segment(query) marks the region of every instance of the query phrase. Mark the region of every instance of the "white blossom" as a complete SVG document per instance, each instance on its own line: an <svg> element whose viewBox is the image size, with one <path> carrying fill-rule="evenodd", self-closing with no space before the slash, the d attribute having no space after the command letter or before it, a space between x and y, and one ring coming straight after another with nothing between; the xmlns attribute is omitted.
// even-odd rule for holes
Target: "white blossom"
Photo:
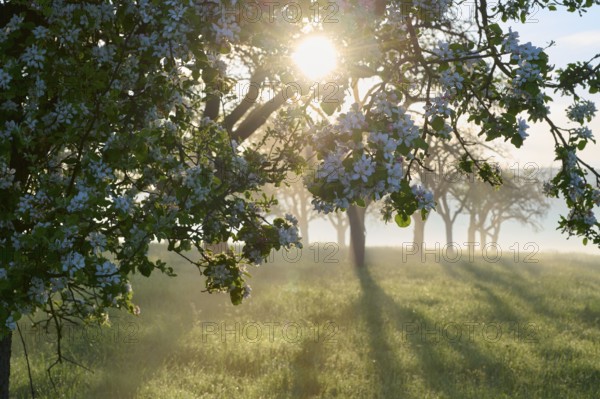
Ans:
<svg viewBox="0 0 600 399"><path fill-rule="evenodd" d="M428 211L432 210L435 206L435 201L434 203L433 195L430 191L419 185L413 185L411 189L418 203L418 209L420 209Z"/></svg>
<svg viewBox="0 0 600 399"><path fill-rule="evenodd" d="M47 28L37 25L32 31L32 32L37 40L45 39L46 38L49 31Z"/></svg>
<svg viewBox="0 0 600 399"><path fill-rule="evenodd" d="M375 164L371 158L367 157L364 153L361 158L354 163L354 173L352 176L352 180L362 179L363 182L367 182L368 178L374 173L375 169Z"/></svg>
<svg viewBox="0 0 600 399"><path fill-rule="evenodd" d="M106 236L99 232L97 232L93 231L95 232L90 232L90 233L87 238L95 253L99 253L103 252L106 248L107 242Z"/></svg>
<svg viewBox="0 0 600 399"><path fill-rule="evenodd" d="M452 59L456 57L454 53L454 51L449 48L449 43L440 41L439 42L438 40L437 47L433 49L433 53L439 57L439 59L444 60Z"/></svg>
<svg viewBox="0 0 600 399"><path fill-rule="evenodd" d="M83 255L78 252L70 252L61 259L62 266L62 270L69 273L70 278L73 278L74 274L85 267L85 259Z"/></svg>
<svg viewBox="0 0 600 399"><path fill-rule="evenodd" d="M594 102L588 100L584 100L570 106L567 110L567 114L568 118L579 123L583 124L585 120L590 120L594 117L597 110Z"/></svg>
<svg viewBox="0 0 600 399"><path fill-rule="evenodd" d="M113 263L109 261L102 262L104 263L96 265L96 271L95 275L98 277L98 281L101 287L105 287L109 285L116 285L120 283L120 276L118 273L118 267Z"/></svg>
<svg viewBox="0 0 600 399"><path fill-rule="evenodd" d="M340 180L340 177L345 173L345 169L342 163L346 155L346 151L339 149L333 153L327 154L322 164L316 172L316 178L325 178L328 183L333 181Z"/></svg>
<svg viewBox="0 0 600 399"><path fill-rule="evenodd" d="M583 126L585 127L580 127L573 130L574 135L581 139L593 139L593 135L591 130L587 127Z"/></svg>
<svg viewBox="0 0 600 399"><path fill-rule="evenodd" d="M251 295L251 290L252 292L251 286L246 284L243 288L243 297L244 299L248 299Z"/></svg>
<svg viewBox="0 0 600 399"><path fill-rule="evenodd" d="M25 51L21 57L22 61L26 63L26 65L32 68L43 69L43 63L45 60L46 49L40 49L35 45L31 45L33 46L28 47Z"/></svg>
<svg viewBox="0 0 600 399"><path fill-rule="evenodd" d="M5 326L8 328L12 331L16 330L17 326L16 322L14 320L13 315L10 315L5 322Z"/></svg>
<svg viewBox="0 0 600 399"><path fill-rule="evenodd" d="M127 196L121 196L117 197L113 197L113 203L115 208L119 211L126 214L131 210L132 206L132 199Z"/></svg>
<svg viewBox="0 0 600 399"><path fill-rule="evenodd" d="M212 24L212 28L215 34L215 39L218 45L227 42L236 42L239 34L241 30L235 19L234 15L223 14L217 22Z"/></svg>
<svg viewBox="0 0 600 399"><path fill-rule="evenodd" d="M220 264L210 269L210 274L209 274L214 280L216 284L220 285L225 284L227 280L231 277L231 272L230 272L225 264Z"/></svg>
<svg viewBox="0 0 600 399"><path fill-rule="evenodd" d="M355 103L351 106L351 110L346 113L342 114L338 117L338 124L342 132L349 132L356 129L360 130L361 129L365 128L366 124L365 120L365 116L361 110L359 109L359 105Z"/></svg>
<svg viewBox="0 0 600 399"><path fill-rule="evenodd" d="M3 160L0 160L0 189L8 189L13 185L15 172L16 172L14 168L10 168Z"/></svg>
<svg viewBox="0 0 600 399"><path fill-rule="evenodd" d="M527 128L528 130L529 126L524 119L520 118L518 120L518 133L523 140L527 137L528 137Z"/></svg>
<svg viewBox="0 0 600 399"><path fill-rule="evenodd" d="M33 277L30 282L30 286L28 291L28 295L36 302L41 303L39 304L44 304L48 301L50 293L46 287L43 280L37 277Z"/></svg>
<svg viewBox="0 0 600 399"><path fill-rule="evenodd" d="M96 161L91 161L88 167L95 179L99 182L110 179L114 177L112 169L101 160Z"/></svg>
<svg viewBox="0 0 600 399"><path fill-rule="evenodd" d="M89 194L89 188L85 186L81 186L78 192L71 200L67 207L67 211L71 213L84 209L86 205L88 200L90 199Z"/></svg>
<svg viewBox="0 0 600 399"><path fill-rule="evenodd" d="M292 224L294 226L298 224L298 220L295 216L286 213L285 216L285 220Z"/></svg>
<svg viewBox="0 0 600 399"><path fill-rule="evenodd" d="M11 86L9 85L12 80L12 76L7 72L0 68L0 88L8 90Z"/></svg>
<svg viewBox="0 0 600 399"><path fill-rule="evenodd" d="M463 83L464 78L457 72L450 69L446 69L440 74L440 78L439 82L443 87L446 92L454 94L458 91L463 89Z"/></svg>
<svg viewBox="0 0 600 399"><path fill-rule="evenodd" d="M278 229L279 241L282 246L287 246L291 244L299 245L299 232L297 226L293 226L289 227L283 227Z"/></svg>

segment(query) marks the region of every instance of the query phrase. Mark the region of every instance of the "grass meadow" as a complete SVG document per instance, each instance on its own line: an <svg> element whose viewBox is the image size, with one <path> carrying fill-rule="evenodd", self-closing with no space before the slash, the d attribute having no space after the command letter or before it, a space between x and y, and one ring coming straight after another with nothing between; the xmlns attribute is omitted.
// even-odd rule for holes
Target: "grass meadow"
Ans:
<svg viewBox="0 0 600 399"><path fill-rule="evenodd" d="M162 258L174 265L178 278L155 275L151 279L134 278L135 299L143 311L138 317L121 312L111 313L113 328L81 327L67 329L62 351L90 370L64 363L52 369L53 386L45 369L55 360L53 335L20 325L29 354L36 394L40 398L347 398L561 398L600 398L600 257L562 254L537 254L534 263L515 262L510 253L495 263L465 257L457 262L403 259L400 249L368 248L368 268L357 271L347 262L347 253L317 252L314 247L286 259L275 253L274 261L252 270L252 299L240 306L231 306L228 296L203 294L203 281L197 270L168 254ZM30 398L26 364L19 336L14 335L11 387L13 397Z"/></svg>

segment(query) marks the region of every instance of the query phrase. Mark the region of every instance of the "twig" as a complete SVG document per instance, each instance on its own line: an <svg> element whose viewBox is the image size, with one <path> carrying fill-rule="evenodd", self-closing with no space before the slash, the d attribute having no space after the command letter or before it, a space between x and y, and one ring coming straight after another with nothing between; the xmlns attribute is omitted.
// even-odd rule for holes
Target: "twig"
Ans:
<svg viewBox="0 0 600 399"><path fill-rule="evenodd" d="M23 337L19 324L17 322L17 328L23 348L24 353L26 361L28 374L29 381L31 393L31 397L35 399L35 392L33 382L28 354L26 344Z"/></svg>

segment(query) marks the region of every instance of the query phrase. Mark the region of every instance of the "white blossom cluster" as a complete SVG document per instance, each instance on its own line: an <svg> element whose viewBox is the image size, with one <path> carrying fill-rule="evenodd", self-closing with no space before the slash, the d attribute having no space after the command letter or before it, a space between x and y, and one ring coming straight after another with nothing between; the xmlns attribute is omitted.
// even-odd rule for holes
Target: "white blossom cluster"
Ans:
<svg viewBox="0 0 600 399"><path fill-rule="evenodd" d="M529 126L524 119L520 118L518 118L518 125L517 123L518 129L518 133L523 140L527 137L528 137L527 128L528 130Z"/></svg>
<svg viewBox="0 0 600 399"><path fill-rule="evenodd" d="M445 92L453 96L459 91L463 89L463 84L464 78L453 68L449 68L442 71L440 75L439 82L443 87ZM451 64L452 66L455 64Z"/></svg>
<svg viewBox="0 0 600 399"><path fill-rule="evenodd" d="M230 200L204 187L215 179L214 158L224 161L226 170L220 188L236 195L256 190L266 180L260 168L261 161L229 148L228 133L217 125L208 128L196 142L207 146L207 150L198 148L198 164L208 171L208 179L182 161L176 148L188 148L190 120L196 120L203 101L199 95L198 80L188 71L202 72L215 57L214 65L224 75L225 63L212 53L238 41L241 29L233 17L222 15L224 3L211 1L193 2L184 0L113 2L76 2L53 0L45 3L42 13L33 2L31 12L44 21L36 27L29 14L13 15L5 26L0 26L0 46L8 50L0 52L0 112L9 116L0 124L0 145L10 147L10 141L19 142L19 153L32 164L27 184L15 183L18 172L6 158L0 158L0 189L15 209L10 216L3 213L0 227L9 232L1 244L21 253L28 262L15 261L0 269L0 280L31 281L30 286L21 298L2 307L8 310L0 326L14 329L19 318L38 309L76 317L102 317L107 307L125 305L131 309L131 285L126 281L121 268L127 263L128 270L160 268L159 263L147 259L148 244L155 237L173 237L175 229L186 228L195 242L204 238L198 226L210 225L208 235L231 230L252 223L264 225L259 215L268 207L253 206L254 200L243 199L235 216L208 217L209 209L226 206ZM281 240L292 246L299 239L296 226L281 226ZM271 234L265 243L253 244L258 253L282 244ZM68 288L74 284L91 289L88 296L74 298ZM250 295L250 288L242 280L234 282L245 298ZM170 179L174 176L188 176L182 184L187 192ZM55 294L61 307L50 310L48 303ZM16 219L26 226L25 231L16 231ZM192 220L189 225L178 224L185 218ZM208 206L197 207L205 199Z"/></svg>
<svg viewBox="0 0 600 399"><path fill-rule="evenodd" d="M590 226L595 226L598 222L593 210L589 209L583 210L578 210L574 208L570 210L567 219L570 221L582 221L585 225Z"/></svg>
<svg viewBox="0 0 600 399"><path fill-rule="evenodd" d="M28 294L34 302L41 304L45 304L49 299L50 293L45 284L43 280L37 277L33 277L30 282Z"/></svg>
<svg viewBox="0 0 600 399"><path fill-rule="evenodd" d="M107 260L102 263L97 265L95 274L98 278L98 280L100 287L105 287L111 285L116 285L120 283L120 276L118 267L113 263Z"/></svg>
<svg viewBox="0 0 600 399"><path fill-rule="evenodd" d="M597 110L594 102L588 100L584 100L568 107L567 112L567 117L571 120L583 124L586 120L589 121L594 117Z"/></svg>
<svg viewBox="0 0 600 399"><path fill-rule="evenodd" d="M0 190L6 189L10 188L13 184L14 180L15 169L8 166L4 160L0 159Z"/></svg>
<svg viewBox="0 0 600 399"><path fill-rule="evenodd" d="M581 127L573 129L572 134L577 138L586 140L593 139L593 134L591 130L588 127L584 126L585 127Z"/></svg>
<svg viewBox="0 0 600 399"><path fill-rule="evenodd" d="M315 196L312 203L317 211L325 213L338 209L345 209L353 203L362 199L372 198L376 200L399 190L404 174L402 162L404 158L420 136L420 130L406 110L397 104L397 99L394 95L381 92L376 94L367 110L368 114L355 103L348 112L339 115L336 124L323 126L317 130L315 143L321 159L313 181L308 181L309 187ZM337 189L332 193L319 192L319 187L325 183Z"/></svg>
<svg viewBox="0 0 600 399"><path fill-rule="evenodd" d="M432 49L433 53L441 60L450 60L455 58L460 54L456 54L451 48L450 50L450 43L442 41L438 41L437 46Z"/></svg>
<svg viewBox="0 0 600 399"><path fill-rule="evenodd" d="M289 214L286 214L284 219L290 223L279 228L278 227L278 232L280 245L288 247L293 244L302 249L302 244L300 243L300 239L297 219L293 216Z"/></svg>
<svg viewBox="0 0 600 399"><path fill-rule="evenodd" d="M412 191L418 204L418 209L427 211L427 212L435 208L435 203L433 193L420 185L413 185L411 188Z"/></svg>
<svg viewBox="0 0 600 399"><path fill-rule="evenodd" d="M501 50L510 55L511 64L517 64L512 81L511 89L512 91L511 96L528 101L533 101L538 104L543 104L543 97L541 93L534 97L523 89L524 85L530 82L541 83L543 78L540 67L536 62L538 62L542 53L542 48L534 46L529 42L524 44L520 44L518 32L513 32L509 27L509 31L503 41ZM544 107L537 107L542 110L548 110Z"/></svg>
<svg viewBox="0 0 600 399"><path fill-rule="evenodd" d="M183 185L189 189L190 189L192 195L189 201L198 202L204 202L210 193L210 186L206 184L207 178L211 179L212 175L205 168L200 165L197 165L187 169L184 173Z"/></svg>
<svg viewBox="0 0 600 399"><path fill-rule="evenodd" d="M216 42L219 44L232 42L236 42L241 29L237 23L234 15L229 15L223 14L219 20L215 23L213 23L212 28L216 36Z"/></svg>
<svg viewBox="0 0 600 399"><path fill-rule="evenodd" d="M70 201L67 207L67 211L73 213L84 209L88 202L90 198L90 193L91 189L83 184L79 189L77 193Z"/></svg>
<svg viewBox="0 0 600 399"><path fill-rule="evenodd" d="M225 285L231 277L231 273L228 268L226 264L220 264L210 268L209 276L213 278L215 283L219 285Z"/></svg>
<svg viewBox="0 0 600 399"><path fill-rule="evenodd" d="M71 280L74 276L74 274L85 267L85 257L81 253L77 252L70 252L61 259L62 266L62 270L68 273Z"/></svg>

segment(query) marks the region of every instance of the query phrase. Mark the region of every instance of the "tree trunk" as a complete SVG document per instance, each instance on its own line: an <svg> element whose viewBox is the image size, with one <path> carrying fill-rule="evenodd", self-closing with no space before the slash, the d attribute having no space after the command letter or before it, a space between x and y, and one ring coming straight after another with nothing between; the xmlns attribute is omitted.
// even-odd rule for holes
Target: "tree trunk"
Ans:
<svg viewBox="0 0 600 399"><path fill-rule="evenodd" d="M413 220L414 224L413 237L413 242L417 249L418 249L417 253L421 254L424 244L424 234L425 222L422 218L420 212L419 212L412 215Z"/></svg>
<svg viewBox="0 0 600 399"><path fill-rule="evenodd" d="M479 231L480 237L480 248L482 248L482 249L486 246L487 242L487 233L485 229L486 228L481 227Z"/></svg>
<svg viewBox="0 0 600 399"><path fill-rule="evenodd" d="M450 252L453 253L453 247L450 247L451 243L453 243L453 224L452 220L449 219L451 218L444 218L445 230L446 238L446 242Z"/></svg>
<svg viewBox="0 0 600 399"><path fill-rule="evenodd" d="M498 223L495 229L494 230L492 238L492 243L493 241L496 245L498 243L500 230L501 224L502 223Z"/></svg>
<svg viewBox="0 0 600 399"><path fill-rule="evenodd" d="M475 249L475 238L477 226L476 225L476 217L472 211L470 215L470 220L468 230L468 236L467 240L469 249L472 254Z"/></svg>
<svg viewBox="0 0 600 399"><path fill-rule="evenodd" d="M336 227L337 233L337 237L338 245L341 249L342 248L346 247L346 240L345 242L346 234L346 227L341 223Z"/></svg>
<svg viewBox="0 0 600 399"><path fill-rule="evenodd" d="M444 226L446 230L446 245L450 245L454 240L454 233L452 228L454 227L451 219L448 217L449 218L444 218Z"/></svg>
<svg viewBox="0 0 600 399"><path fill-rule="evenodd" d="M349 218L350 230L350 245L352 250L355 267L361 268L365 266L365 227L364 223L366 208L362 208L354 205L348 208L347 213Z"/></svg>
<svg viewBox="0 0 600 399"><path fill-rule="evenodd" d="M306 189L303 187L299 187L304 191L300 194L299 207L300 212L297 216L299 221L299 227L302 239L302 243L307 246L310 244L309 235L309 219L311 207L309 200L310 197L306 195Z"/></svg>
<svg viewBox="0 0 600 399"><path fill-rule="evenodd" d="M10 367L11 352L12 336L12 332L7 335L0 340L0 399L9 399L9 389Z"/></svg>
<svg viewBox="0 0 600 399"><path fill-rule="evenodd" d="M300 215L298 224L302 240L302 242L304 246L308 246L310 244L309 235L309 223L306 217L306 214L302 214L304 215Z"/></svg>

